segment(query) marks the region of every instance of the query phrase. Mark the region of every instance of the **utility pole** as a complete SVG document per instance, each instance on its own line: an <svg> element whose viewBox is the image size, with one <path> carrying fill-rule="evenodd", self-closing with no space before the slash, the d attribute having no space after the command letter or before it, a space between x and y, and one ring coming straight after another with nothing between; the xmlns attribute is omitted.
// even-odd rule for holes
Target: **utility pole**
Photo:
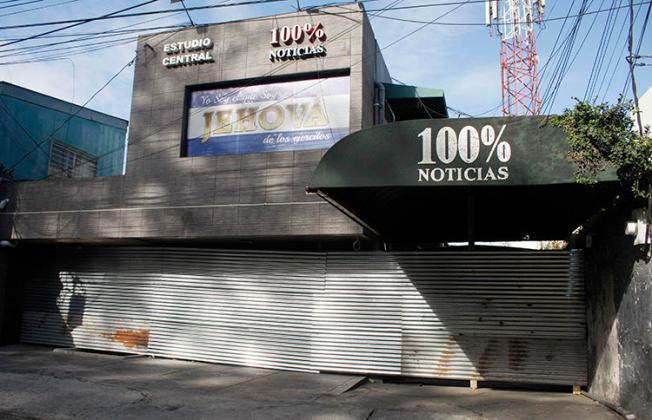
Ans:
<svg viewBox="0 0 652 420"><path fill-rule="evenodd" d="M485 4L486 20L486 26L490 28L491 34L500 36L501 40L500 57L502 93L502 111L504 116L525 115L538 115L541 111L541 105L537 65L538 61L535 38L534 25L541 22L545 5L545 0L486 0Z"/></svg>
<svg viewBox="0 0 652 420"><path fill-rule="evenodd" d="M635 108L635 112L640 136L643 136L644 132L640 114L639 101L635 76L636 58L633 53L634 24L634 4L633 0L630 0L629 7L630 16L628 42L628 51L629 53L627 59L629 66L630 76L632 84L632 90Z"/></svg>
<svg viewBox="0 0 652 420"><path fill-rule="evenodd" d="M636 120L638 126L639 134L643 137L644 131L640 114L639 100L637 92L637 88L635 76L636 58L633 52L634 26L634 4L633 0L630 0L629 5L629 23L628 46L628 54L627 59L629 66L630 75L632 86L632 92L634 101ZM646 241L648 248L647 252L648 260L652 255L652 230L651 226L652 222L652 180L648 180L648 198L646 218Z"/></svg>

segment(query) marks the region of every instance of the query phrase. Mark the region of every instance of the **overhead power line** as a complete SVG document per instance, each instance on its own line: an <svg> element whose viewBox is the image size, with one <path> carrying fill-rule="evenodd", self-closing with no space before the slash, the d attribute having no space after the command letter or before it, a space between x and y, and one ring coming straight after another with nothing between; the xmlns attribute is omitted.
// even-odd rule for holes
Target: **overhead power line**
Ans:
<svg viewBox="0 0 652 420"><path fill-rule="evenodd" d="M97 18L93 18L80 21L77 22L64 27L55 29L41 33L29 36L21 39L8 42L0 45L0 47L4 47L10 45L18 43L37 38L41 36L61 31L103 18L107 18L115 15L125 11L132 10L155 2L158 0L148 0L148 1L123 9L102 16Z"/></svg>
<svg viewBox="0 0 652 420"><path fill-rule="evenodd" d="M95 21L131 17L135 17L159 14L166 14L184 12L184 8L168 9L116 15L130 9L154 2L159 0L154 0L142 4L107 15L86 18L66 20L31 23L25 24L11 25L0 27L1 30L24 28L59 25L77 23L85 23ZM199 6L187 8L186 11L204 10L209 9L242 6L256 4L280 2L286 0L250 0L237 3L219 4L204 6Z"/></svg>
<svg viewBox="0 0 652 420"><path fill-rule="evenodd" d="M184 11L185 11L191 25L194 26L195 26L195 24L185 4L184 0L181 0L181 3L183 7Z"/></svg>
<svg viewBox="0 0 652 420"><path fill-rule="evenodd" d="M611 86L611 84L616 73L616 69L620 61L614 58L621 57L624 53L624 48L626 48L626 42L622 43L622 36L627 25L628 18L627 13L625 13L618 33L616 36L612 50L606 67L597 90L596 97L602 96L603 100ZM622 45L623 51L618 56L617 54L619 50L619 41Z"/></svg>
<svg viewBox="0 0 652 420"><path fill-rule="evenodd" d="M551 18L545 20L547 21L554 21L574 17L583 16L587 14L594 14L622 8L623 7L617 7L615 8L595 10L594 11L581 13L577 15L571 15L561 18ZM446 5L443 3L436 3L438 4L427 5L409 6L397 7L389 9L385 8L380 11L390 10L400 10L411 9L421 7L428 7ZM461 6L467 4L484 2L484 0L468 0L466 1L445 3L449 5ZM363 11L352 11L333 12L327 12L330 14L337 15L341 14L343 15L353 13L363 13ZM431 24L446 24L446 22L437 22L436 19L433 21L414 21L414 23ZM251 19L257 21L271 19L277 19L277 17L272 17L268 18L263 18ZM267 77L280 69L274 69L276 70L260 77ZM183 12L183 9L174 9L175 12ZM652 2L648 1L638 4L652 4ZM376 16L382 18L388 18L393 19L387 16ZM480 25L484 26L484 23L479 23L477 24L473 23L473 25ZM159 153L166 150L164 150L151 153L154 154ZM140 158L136 158L128 161L131 162ZM178 147L178 144L170 147ZM193 8L189 8L189 10L194 10ZM255 79L251 83L255 83ZM369 13L374 12L370 10ZM152 132L149 136L154 134ZM401 20L401 19L394 19L396 20ZM116 153L114 151L110 153Z"/></svg>
<svg viewBox="0 0 652 420"><path fill-rule="evenodd" d="M292 62L286 62L279 66L258 77L250 79L247 83L229 93L226 97L237 95L243 89L250 86L253 86L267 78L281 72L286 68L292 64ZM135 140L142 141L155 135L181 120L184 116L179 116L156 130L142 137ZM360 25L363 21L356 21L351 26L341 31L329 39L335 41L353 30ZM174 145L136 158L128 159L126 163L129 163L149 157L170 150L174 147L178 147L178 145ZM99 159L124 150L124 145L110 150L96 157ZM177 32L171 32L167 37L157 42L158 45ZM314 84L303 89L310 89ZM58 176L54 174L47 178ZM248 114L241 118L247 118ZM237 123L237 121L231 124Z"/></svg>
<svg viewBox="0 0 652 420"><path fill-rule="evenodd" d="M382 50L386 49L392 46L410 36L432 24L436 23L436 22L457 10L461 7L467 4L471 3L471 0L467 0L462 2L458 4L453 8L444 13L425 23L421 26L414 30L400 37L382 48L380 49ZM384 17L379 15L378 17Z"/></svg>
<svg viewBox="0 0 652 420"><path fill-rule="evenodd" d="M579 47L575 50L575 44L580 33L582 24L585 16L589 14L585 12L590 6L593 0L583 0L580 6L580 12L575 17L575 21L569 29L569 34L563 47L562 53L559 57L554 69L554 73L550 81L543 101L544 107L544 114L549 113L553 106L562 84L580 53L593 28L596 21L596 15L594 18L580 43Z"/></svg>
<svg viewBox="0 0 652 420"><path fill-rule="evenodd" d="M107 81L104 85L91 95L87 101L83 104L73 113L66 118L60 125L50 132L50 133L43 141L39 142L34 141L36 146L24 155L15 163L12 166L9 170L13 170L17 166L32 153L38 149L56 134L56 133L74 117L78 114L101 92L116 78L127 68L135 63L136 57L134 57ZM162 43L176 32L172 32L162 39L157 42ZM104 155L108 155L114 153L120 149L116 149L108 152ZM98 159L102 157L98 155ZM33 141L34 139L30 136ZM119 148L123 149L124 147Z"/></svg>
<svg viewBox="0 0 652 420"><path fill-rule="evenodd" d="M230 93L228 96L235 95L243 89L249 86L252 86L269 77L282 71L293 63L288 62L258 77L251 79L244 85ZM141 138L137 139L137 141L141 141L154 135L167 128L171 125L177 123L183 116L177 118L170 121L165 125ZM148 154L143 156L127 160L127 163L129 163L149 157L164 152L173 148L178 147L178 145L173 145ZM362 21L357 21L348 28L343 30L330 39L334 41L350 32L360 25ZM125 147L120 147L108 151L105 153L97 157L98 159L123 150ZM357 62L352 64L352 66L359 64L365 58L363 57ZM307 89L321 82L317 81L316 83L306 88ZM370 53L376 54L375 50ZM242 119L246 118L249 116L243 116ZM173 31L170 35L174 35ZM238 122L232 122L232 124L237 123ZM375 15L370 16L375 18Z"/></svg>
<svg viewBox="0 0 652 420"><path fill-rule="evenodd" d="M391 3L382 9L378 9L379 13L373 14L374 10L368 10L369 14L379 18L402 21L409 21L427 26L440 24L444 25L459 24L450 22L439 22L437 18L433 21L419 21L387 16L380 16L381 13L389 10L394 11L427 7L454 5L458 6L482 2L484 0L469 0L465 1L460 1L397 7L398 1ZM16 64L43 61L50 61L81 54L81 52L52 55L45 57L36 57L25 61L15 60L8 62L0 63L0 65ZM557 18L549 18L545 21L564 20L565 23L568 18L607 12L618 9L619 8L610 8L584 12L574 15L569 14L563 17ZM346 11L326 12L330 15L344 15L354 13L361 13L364 11L358 10L344 10ZM187 25L170 25L169 27L147 28L143 28L143 31L154 29L174 29L187 27ZM33 51L46 48L41 44L25 47L25 51ZM237 5L242 3L231 3L226 4L207 6L201 6L199 8ZM26 38L12 38L6 45L24 40ZM273 19L277 19L277 17L264 17L251 19L257 21ZM468 23L458 23L462 25L484 25L484 23L480 24ZM185 13L184 9L172 9L176 10L177 14ZM49 34L51 37L58 36L73 36L71 35L59 34L55 35ZM155 11L153 12L143 12L142 14L158 13L162 11ZM78 39L76 40L69 40L71 43L85 39ZM100 32L100 34L111 33L110 29L109 31ZM638 4L652 4L650 1ZM542 74L542 80L545 72L545 65ZM123 17L127 15L117 15L114 17ZM135 33L140 31L130 31L127 33ZM87 39L94 39L91 34ZM39 38L48 36L40 34ZM66 42L62 40L62 45ZM162 17L158 19L163 19L166 17ZM87 51L95 51L91 49Z"/></svg>
<svg viewBox="0 0 652 420"><path fill-rule="evenodd" d="M634 55L634 58L640 54L640 50L642 46L644 35L646 31L652 7L652 2L648 7L644 21L639 38L638 42L638 46ZM631 75L628 71L626 81L621 94L624 96L626 91L629 86ZM628 45L629 43L629 37L628 39Z"/></svg>
<svg viewBox="0 0 652 420"><path fill-rule="evenodd" d="M17 11L16 11L9 13L1 14L0 17L4 17L9 16L20 14L27 13L39 10L55 7L63 5L80 1L81 0L67 0L61 2L43 6L34 8Z"/></svg>
<svg viewBox="0 0 652 420"><path fill-rule="evenodd" d="M183 8L172 9L133 13L102 17L35 23L4 26L0 30L4 30L73 23L130 17L134 17L158 14L185 12ZM329 15L341 15L367 13L371 13L381 11L396 11L435 7L462 5L478 3L484 3L486 0L471 0L467 1L461 1L437 3L432 3L416 5L385 8L381 9L357 10L351 10L335 12L328 12ZM244 2L192 7L186 8L189 11L201 10L224 7L231 7L245 5L277 2L285 0L253 0ZM452 26L485 26L485 22L432 22L431 25ZM430 21L395 17L384 15L378 15L379 18L404 22L420 24L425 24ZM616 7L585 12L581 15L591 15L629 7L630 6L616 6ZM562 17L541 19L541 22L552 22L566 19L570 17L576 17L580 15L571 15ZM263 17L250 19L252 21L276 20L279 17ZM652 0L634 3L635 6L652 4ZM334 6L351 3L346 3L340 3L330 4L327 6Z"/></svg>
<svg viewBox="0 0 652 420"><path fill-rule="evenodd" d="M85 109L86 105L89 103L101 92L116 78L128 67L132 65L135 61L135 57L134 57L116 73L101 87L91 95L87 101L82 105L76 111L70 115L58 126L43 140L37 143L36 146L26 153L8 169L14 169L36 150L42 146L48 141L75 116Z"/></svg>
<svg viewBox="0 0 652 420"><path fill-rule="evenodd" d="M640 135L644 136L644 130L641 119L635 74L635 60L633 52L634 24L634 11L633 0L630 0L630 5L629 14L630 18L629 25L628 48L629 55L627 60L629 64L629 69L631 81L633 97L635 106L635 110L636 119ZM644 23L645 26L649 17L649 9ZM645 29L644 25L641 35L641 42L643 37ZM652 186L650 186L651 190ZM652 197L650 197L651 201Z"/></svg>
<svg viewBox="0 0 652 420"><path fill-rule="evenodd" d="M100 32L79 34L74 35L84 35L74 39L70 39L45 43L24 47L19 47L4 49L0 58L15 57L19 53L22 55L30 55L33 57L26 62L53 60L38 54L48 54L55 59L64 58L72 54L56 54L52 56L53 46L75 44L71 49L80 46L82 42L90 40L97 40L109 38L116 38L121 35L148 32L154 30L164 30L186 28L187 24L160 26L153 26L142 28L134 28L134 27L160 20L169 18L176 15L168 16L158 17L126 25ZM10 62L0 62L0 65L18 64L26 61L12 61ZM16 50L17 54L10 54Z"/></svg>
<svg viewBox="0 0 652 420"><path fill-rule="evenodd" d="M620 10L614 12L612 11L608 13L604 23L604 28L601 32L600 38L593 61L590 73L589 74L583 98L585 100L590 100L593 96L593 92L596 86L594 85L597 83L601 69L607 54L607 50L611 42L611 38L615 29L615 20L617 17ZM612 7L615 3L619 0L612 0Z"/></svg>
<svg viewBox="0 0 652 420"><path fill-rule="evenodd" d="M0 7L0 9L7 9L15 7L18 7L30 4L37 3L44 1L45 0L29 0L21 3L4 6ZM7 3L14 3L17 1L11 1L7 2L0 2L0 4Z"/></svg>
<svg viewBox="0 0 652 420"><path fill-rule="evenodd" d="M9 109L4 99L0 95L0 107L9 118L13 121L15 125L19 127L20 129L35 146L39 150L49 157L49 150L46 151L43 147L43 145L38 142L25 127L13 114Z"/></svg>

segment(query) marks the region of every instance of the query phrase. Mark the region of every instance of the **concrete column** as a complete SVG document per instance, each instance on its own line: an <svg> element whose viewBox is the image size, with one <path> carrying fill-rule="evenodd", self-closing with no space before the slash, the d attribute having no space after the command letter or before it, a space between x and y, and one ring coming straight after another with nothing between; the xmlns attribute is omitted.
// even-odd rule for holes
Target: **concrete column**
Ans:
<svg viewBox="0 0 652 420"><path fill-rule="evenodd" d="M643 247L633 245L633 238L624 234L625 223L631 214L631 208L612 211L590 230L591 246L586 251L587 320L589 355L589 393L594 397L621 407L643 419L652 419L652 331L652 265L645 257L645 251Z"/></svg>

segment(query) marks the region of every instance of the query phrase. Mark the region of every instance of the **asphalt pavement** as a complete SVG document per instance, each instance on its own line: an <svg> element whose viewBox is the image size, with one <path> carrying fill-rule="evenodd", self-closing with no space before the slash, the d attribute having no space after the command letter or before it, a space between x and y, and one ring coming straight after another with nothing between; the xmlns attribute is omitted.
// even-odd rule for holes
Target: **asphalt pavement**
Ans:
<svg viewBox="0 0 652 420"><path fill-rule="evenodd" d="M619 419L618 414L584 396L561 392L480 388L475 390L462 386L439 386L414 383L390 383L377 379L348 389L361 378L348 375L292 372L143 357L132 357L77 351L57 350L47 347L22 345L0 347L0 418L16 420L39 419L271 419L474 419L484 418L517 419Z"/></svg>

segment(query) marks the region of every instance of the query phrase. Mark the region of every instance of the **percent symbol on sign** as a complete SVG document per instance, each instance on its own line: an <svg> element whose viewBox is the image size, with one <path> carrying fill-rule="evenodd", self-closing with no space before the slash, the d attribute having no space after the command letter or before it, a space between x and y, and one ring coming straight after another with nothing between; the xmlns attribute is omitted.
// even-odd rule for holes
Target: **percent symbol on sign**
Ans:
<svg viewBox="0 0 652 420"><path fill-rule="evenodd" d="M506 141L501 141L501 138L506 127L507 126L503 124L497 137L496 136L494 128L490 125L486 125L481 130L480 136L483 146L492 146L485 162L489 163L494 153L500 162L506 162L510 160L511 156L511 145Z"/></svg>
<svg viewBox="0 0 652 420"><path fill-rule="evenodd" d="M325 34L323 26L320 22L313 26L311 23L306 23L303 28L305 33L312 42L316 39L320 39L324 38Z"/></svg>

